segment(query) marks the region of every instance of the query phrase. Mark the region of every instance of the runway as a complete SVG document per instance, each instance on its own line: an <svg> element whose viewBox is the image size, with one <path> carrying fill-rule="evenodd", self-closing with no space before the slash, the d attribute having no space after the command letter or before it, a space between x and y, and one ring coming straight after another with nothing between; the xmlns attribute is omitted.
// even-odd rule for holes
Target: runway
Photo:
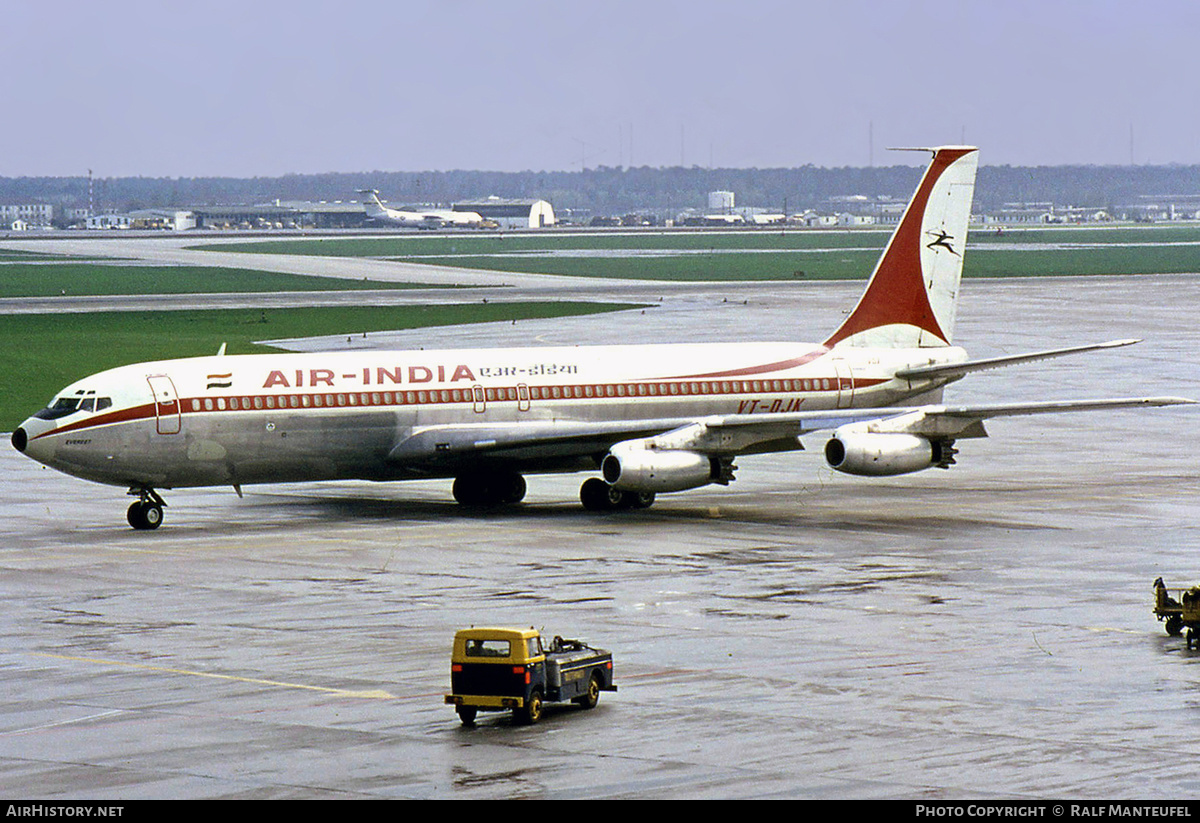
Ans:
<svg viewBox="0 0 1200 823"><path fill-rule="evenodd" d="M1172 588L1200 582L1195 407L996 421L987 440L960 442L959 466L892 479L863 481L824 469L817 437L807 453L741 459L735 484L664 496L648 511L596 516L576 501L580 476L532 477L526 503L506 513L466 514L450 500L448 482L316 484L172 492L164 528L141 534L124 525L124 490L94 486L42 468L8 448L0 450L5 516L0 522L0 680L0 794L48 799L231 798L1196 798L1200 654L1165 634L1151 613L1153 579L1161 574ZM946 392L954 402L1200 393L1192 321L1200 307L1200 276L966 281L956 340L979 357L1124 337L1147 337L1139 346L971 376ZM623 295L654 304L643 313L409 332L350 345L461 345L683 339L818 339L852 303L862 284L674 288L626 283ZM529 625L614 650L618 691L593 711L553 710L540 725L520 728L497 714L466 730L443 702L453 630L486 623Z"/></svg>

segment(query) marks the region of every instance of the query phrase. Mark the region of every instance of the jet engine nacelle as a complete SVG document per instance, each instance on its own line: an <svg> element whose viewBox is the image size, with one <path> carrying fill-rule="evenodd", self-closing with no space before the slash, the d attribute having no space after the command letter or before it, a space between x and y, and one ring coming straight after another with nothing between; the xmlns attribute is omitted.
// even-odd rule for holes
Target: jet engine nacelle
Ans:
<svg viewBox="0 0 1200 823"><path fill-rule="evenodd" d="M613 446L601 463L603 478L614 488L624 491L661 493L687 490L719 481L721 476L721 464L713 458L696 452L681 450L656 450L646 448L641 441L626 441Z"/></svg>
<svg viewBox="0 0 1200 823"><path fill-rule="evenodd" d="M836 470L853 475L868 476L889 476L910 473L936 466L945 468L954 463L952 441L939 441L916 435L901 433L872 433L838 429L825 446L825 456L828 464Z"/></svg>

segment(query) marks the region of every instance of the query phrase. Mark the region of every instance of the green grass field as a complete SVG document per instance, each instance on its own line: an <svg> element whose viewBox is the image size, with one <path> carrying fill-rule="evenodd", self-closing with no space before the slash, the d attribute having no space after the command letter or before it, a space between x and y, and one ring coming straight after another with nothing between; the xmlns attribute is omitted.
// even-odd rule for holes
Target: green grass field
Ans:
<svg viewBox="0 0 1200 823"><path fill-rule="evenodd" d="M888 237L890 230L878 228L830 231L743 231L719 233L675 232L554 234L405 235L380 238L336 238L221 245L212 248L269 254L281 253L384 258L412 263L574 276L677 281L812 280L862 279L868 276ZM973 229L963 271L965 277L1050 276L1200 272L1200 225L1157 227L1056 227L1008 230Z"/></svg>
<svg viewBox="0 0 1200 823"><path fill-rule="evenodd" d="M517 233L482 232L474 234L400 234L389 237L338 237L192 246L191 249L271 254L300 254L316 256L375 257L469 255L499 255L538 252L549 250L606 251L641 250L645 251L766 250L820 250L834 248L883 248L891 229L873 229L820 232L794 231L784 232L764 230L717 233L705 233L689 231L560 233L556 231Z"/></svg>
<svg viewBox="0 0 1200 823"><path fill-rule="evenodd" d="M110 312L76 314L0 316L0 345L6 353L6 367L0 375L0 431L9 431L51 399L64 386L91 373L134 362L215 354L224 342L229 354L264 352L273 350L254 343L260 340L329 335L359 335L372 332L472 323L580 315L624 309L632 305L577 303L490 303L416 307L370 307L200 311Z"/></svg>
<svg viewBox="0 0 1200 823"><path fill-rule="evenodd" d="M38 263L25 262L5 263L8 258L0 257L0 297L45 297L64 294L74 296L164 294L179 294L330 291L380 289L401 289L428 286L283 274L253 270L211 267L123 265L119 263L80 262L61 258L50 258L54 262Z"/></svg>

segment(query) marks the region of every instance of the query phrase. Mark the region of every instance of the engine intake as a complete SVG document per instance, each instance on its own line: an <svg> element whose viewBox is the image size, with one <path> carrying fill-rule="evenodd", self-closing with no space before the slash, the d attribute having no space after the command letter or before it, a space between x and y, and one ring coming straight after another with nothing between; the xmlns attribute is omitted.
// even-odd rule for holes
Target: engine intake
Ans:
<svg viewBox="0 0 1200 823"><path fill-rule="evenodd" d="M656 493L682 491L713 483L728 484L733 478L733 462L691 451L679 450L656 450L646 448L641 441L626 441L613 446L601 463L602 476L612 487L624 491Z"/></svg>
<svg viewBox="0 0 1200 823"><path fill-rule="evenodd" d="M838 429L826 444L825 455L828 464L837 471L860 476L890 476L911 473L933 467L947 468L954 463L955 449L951 440L934 440L916 435L900 433L869 433Z"/></svg>

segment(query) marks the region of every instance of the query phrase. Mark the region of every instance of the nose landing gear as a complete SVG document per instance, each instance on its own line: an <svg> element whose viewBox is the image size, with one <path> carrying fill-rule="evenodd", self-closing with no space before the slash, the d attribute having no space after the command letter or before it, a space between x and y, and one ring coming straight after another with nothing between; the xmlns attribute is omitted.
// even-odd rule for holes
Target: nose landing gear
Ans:
<svg viewBox="0 0 1200 823"><path fill-rule="evenodd" d="M127 520L134 529L141 530L155 530L161 525L163 518L163 510L167 505L158 494L152 489L147 488L143 489L136 488L129 491L129 495L139 497L139 500L131 504L127 512Z"/></svg>

